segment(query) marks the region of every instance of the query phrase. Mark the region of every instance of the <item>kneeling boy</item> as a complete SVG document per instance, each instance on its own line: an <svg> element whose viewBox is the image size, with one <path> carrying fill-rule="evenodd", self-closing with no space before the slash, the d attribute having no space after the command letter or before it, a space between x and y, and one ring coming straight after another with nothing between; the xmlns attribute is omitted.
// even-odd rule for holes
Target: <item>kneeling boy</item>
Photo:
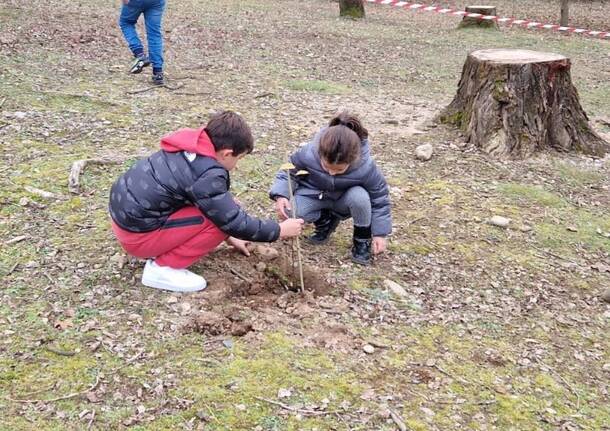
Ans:
<svg viewBox="0 0 610 431"><path fill-rule="evenodd" d="M120 177L112 186L109 205L113 232L126 252L136 257L149 259L146 263L141 282L148 287L181 292L199 291L207 286L204 278L185 269L225 241L246 255L246 241L270 242L301 234L303 219L289 219L280 223L270 220L261 220L250 216L238 205L229 191L230 185L229 173L241 158L253 150L254 141L249 127L241 116L231 111L225 111L212 117L204 128L179 130L162 138L161 149L147 158L139 161Z"/></svg>

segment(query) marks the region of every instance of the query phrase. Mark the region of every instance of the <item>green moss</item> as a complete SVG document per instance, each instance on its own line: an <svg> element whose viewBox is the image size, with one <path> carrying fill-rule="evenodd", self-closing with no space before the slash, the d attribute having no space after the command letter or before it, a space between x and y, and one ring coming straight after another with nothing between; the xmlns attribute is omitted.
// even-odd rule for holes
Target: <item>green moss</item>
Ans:
<svg viewBox="0 0 610 431"><path fill-rule="evenodd" d="M448 113L441 114L439 118L442 123L450 124L459 127L457 128L461 128L465 117L465 113L461 111L456 111L450 114Z"/></svg>
<svg viewBox="0 0 610 431"><path fill-rule="evenodd" d="M506 86L506 82L502 80L496 80L494 83L494 88L492 94L493 98L499 102L503 102L508 100L509 95Z"/></svg>
<svg viewBox="0 0 610 431"><path fill-rule="evenodd" d="M359 19L364 18L365 14L364 9L356 6L348 6L350 7L345 7L341 9L340 14L341 17L356 19Z"/></svg>
<svg viewBox="0 0 610 431"><path fill-rule="evenodd" d="M601 182L605 178L602 174L596 171L583 169L566 162L556 162L554 166L558 173L560 178L566 183L575 187L580 187L587 186Z"/></svg>
<svg viewBox="0 0 610 431"><path fill-rule="evenodd" d="M610 216L598 216L583 210L574 210L565 214L566 218L565 224L559 224L548 222L539 223L534 226L537 238L544 246L562 252L573 254L580 248L610 252L610 241L598 233L598 230L604 232L610 232ZM566 225L570 225L577 231L575 232L566 230Z"/></svg>
<svg viewBox="0 0 610 431"><path fill-rule="evenodd" d="M411 243L406 240L393 241L388 245L388 249L393 252L397 253L412 254L423 255L427 255L433 252L434 248L432 245L419 243Z"/></svg>
<svg viewBox="0 0 610 431"><path fill-rule="evenodd" d="M344 85L327 81L315 80L292 80L287 83L287 85L290 89L298 91L302 91L322 93L335 94L346 94L350 92L350 88Z"/></svg>
<svg viewBox="0 0 610 431"><path fill-rule="evenodd" d="M405 418L405 423L408 427L408 429L415 431L429 431L430 429L428 425L416 419L412 418L407 418L406 420ZM406 414L410 414L410 412L406 412Z"/></svg>
<svg viewBox="0 0 610 431"><path fill-rule="evenodd" d="M234 429L250 428L269 420L276 408L272 405L255 399L259 397L275 399L279 388L292 388L294 400L310 403L320 403L324 397L337 404L344 400L355 402L362 390L355 375L337 367L335 360L324 353L313 349L301 347L291 339L280 333L266 334L264 342L256 351L246 351L239 341L233 348L230 359L224 359L219 367L203 368L201 364L191 360L197 355L193 349L188 349L175 359L186 364L193 373L192 378L187 380L176 392L194 399L199 406L215 404L214 415L219 424ZM238 405L247 405L247 410L238 409ZM287 423L292 424L295 418L289 418Z"/></svg>
<svg viewBox="0 0 610 431"><path fill-rule="evenodd" d="M545 190L541 187L514 183L507 183L498 185L498 191L506 196L513 197L526 202L529 202L548 207L565 207L568 203L563 198L551 192Z"/></svg>

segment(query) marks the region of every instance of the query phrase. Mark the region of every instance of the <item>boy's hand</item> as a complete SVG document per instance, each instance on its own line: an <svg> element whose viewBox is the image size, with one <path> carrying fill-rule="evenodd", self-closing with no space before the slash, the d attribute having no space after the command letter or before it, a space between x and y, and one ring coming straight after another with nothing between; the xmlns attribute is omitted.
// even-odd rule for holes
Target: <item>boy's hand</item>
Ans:
<svg viewBox="0 0 610 431"><path fill-rule="evenodd" d="M298 219L290 218L280 223L280 239L298 236L301 233L304 222L304 219Z"/></svg>
<svg viewBox="0 0 610 431"><path fill-rule="evenodd" d="M228 244L241 253L246 256L250 256L250 253L247 247L247 245L251 243L248 241L241 240L233 237L230 237L226 240L227 244Z"/></svg>
<svg viewBox="0 0 610 431"><path fill-rule="evenodd" d="M387 247L387 241L385 237L373 237L372 242L373 254L377 254L381 253L385 251Z"/></svg>
<svg viewBox="0 0 610 431"><path fill-rule="evenodd" d="M286 198L281 196L276 199L275 208L277 213L280 220L285 220L289 218L289 213L287 212L291 211L290 201Z"/></svg>

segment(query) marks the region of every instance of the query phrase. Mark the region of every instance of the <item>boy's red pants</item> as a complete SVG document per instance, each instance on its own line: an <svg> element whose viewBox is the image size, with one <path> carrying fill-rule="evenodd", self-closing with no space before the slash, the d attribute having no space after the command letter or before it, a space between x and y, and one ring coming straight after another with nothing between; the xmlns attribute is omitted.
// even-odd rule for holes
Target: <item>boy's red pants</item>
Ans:
<svg viewBox="0 0 610 431"><path fill-rule="evenodd" d="M186 268L213 250L229 236L225 233L204 216L199 209L193 206L189 206L181 209L172 214L161 228L150 232L136 233L125 230L112 221L112 229L119 242L126 252L138 258L155 258L156 263L161 266L168 266L172 268Z"/></svg>

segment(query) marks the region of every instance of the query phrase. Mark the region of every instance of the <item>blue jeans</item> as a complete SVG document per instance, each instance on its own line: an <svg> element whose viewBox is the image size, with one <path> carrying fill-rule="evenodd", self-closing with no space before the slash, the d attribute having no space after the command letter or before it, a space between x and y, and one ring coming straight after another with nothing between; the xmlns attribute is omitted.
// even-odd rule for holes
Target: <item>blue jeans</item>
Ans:
<svg viewBox="0 0 610 431"><path fill-rule="evenodd" d="M144 14L146 32L148 44L149 57L153 67L153 72L162 71L163 65L163 43L161 25L162 27L162 19L165 6L165 0L129 0L128 4L123 4L119 20L119 25L132 53L137 57L143 55L144 49L135 27L140 15Z"/></svg>

